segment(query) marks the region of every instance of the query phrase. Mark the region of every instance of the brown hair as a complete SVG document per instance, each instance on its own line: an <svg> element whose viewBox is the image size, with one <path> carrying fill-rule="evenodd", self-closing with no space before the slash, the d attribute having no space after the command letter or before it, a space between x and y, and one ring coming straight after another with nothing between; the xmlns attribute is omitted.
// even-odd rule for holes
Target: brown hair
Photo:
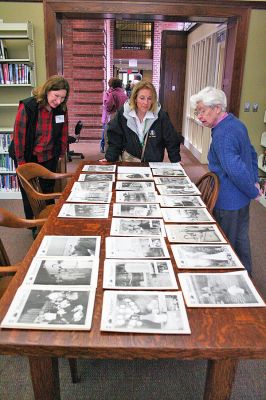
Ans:
<svg viewBox="0 0 266 400"><path fill-rule="evenodd" d="M151 91L152 98L152 102L151 106L150 111L155 112L157 109L157 94L154 86L152 83L145 81L140 81L140 82L135 85L134 85L130 98L129 103L130 107L132 110L136 110L137 106L136 104L137 102L137 98L139 91L143 89L147 89Z"/></svg>
<svg viewBox="0 0 266 400"><path fill-rule="evenodd" d="M66 96L64 100L61 104L61 106L65 111L66 109L66 105L69 95L70 89L68 81L62 76L58 75L53 75L55 76L52 76L43 84L34 89L33 90L33 95L36 99L37 103L38 103L43 106L47 105L47 96L48 92L62 90L62 89L66 90Z"/></svg>

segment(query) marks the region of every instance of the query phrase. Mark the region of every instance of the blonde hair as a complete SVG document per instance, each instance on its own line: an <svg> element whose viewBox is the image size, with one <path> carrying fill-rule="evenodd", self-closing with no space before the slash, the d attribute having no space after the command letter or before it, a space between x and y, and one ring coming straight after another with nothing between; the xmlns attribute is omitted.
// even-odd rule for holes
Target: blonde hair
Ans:
<svg viewBox="0 0 266 400"><path fill-rule="evenodd" d="M61 106L65 111L66 109L66 105L69 95L70 89L68 81L62 76L58 75L53 75L43 84L33 89L33 95L36 99L37 103L38 103L43 106L47 105L47 94L51 91L66 90L66 96L64 100L61 104Z"/></svg>
<svg viewBox="0 0 266 400"><path fill-rule="evenodd" d="M133 88L129 101L130 108L133 110L136 110L137 108L137 98L139 91L143 89L147 89L151 91L152 101L150 111L155 112L157 109L157 94L154 86L152 83L145 81L140 81L140 82L133 86Z"/></svg>

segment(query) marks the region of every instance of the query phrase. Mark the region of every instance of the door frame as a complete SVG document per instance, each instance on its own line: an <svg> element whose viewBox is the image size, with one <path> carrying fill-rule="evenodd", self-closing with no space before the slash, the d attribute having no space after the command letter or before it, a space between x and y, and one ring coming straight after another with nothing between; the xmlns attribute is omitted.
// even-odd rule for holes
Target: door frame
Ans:
<svg viewBox="0 0 266 400"><path fill-rule="evenodd" d="M251 9L251 5L236 5L235 1L224 1L222 6L216 2L213 4L203 4L203 2L191 1L184 2L176 0L172 0L165 2L161 2L161 0L146 0L145 2L137 0L133 2L112 0L83 0L85 1L73 0L71 2L56 0L43 0L44 8L45 36L46 65L47 77L58 73L61 69L62 60L58 60L57 56L58 52L57 45L58 41L57 32L57 21L63 18L96 19L99 18L117 18L123 16L127 18L144 19L149 20L180 21L223 22L233 18L237 21L236 44L232 80L230 100L227 108L236 115L239 115L240 101L245 57L247 42L249 22Z"/></svg>

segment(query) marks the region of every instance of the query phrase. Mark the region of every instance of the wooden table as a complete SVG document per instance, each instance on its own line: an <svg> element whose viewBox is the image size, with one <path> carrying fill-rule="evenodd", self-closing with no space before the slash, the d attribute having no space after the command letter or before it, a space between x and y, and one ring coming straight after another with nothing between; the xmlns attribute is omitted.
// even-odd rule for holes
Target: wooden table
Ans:
<svg viewBox="0 0 266 400"><path fill-rule="evenodd" d="M25 258L22 269L18 272L11 283L9 291L3 297L0 304L0 321L4 316L18 287L22 282L28 267L37 250L44 235L102 235L99 276L91 331L48 331L5 329L0 330L0 353L7 355L19 355L28 356L35 399L42 400L51 400L60 399L60 392L58 366L58 357L72 358L127 359L178 359L187 360L208 359L208 364L204 396L204 400L229 400L238 360L243 359L266 359L266 308L203 308L187 309L188 317L191 329L191 335L122 334L118 333L100 332L100 326L103 291L102 287L103 275L103 264L105 257L105 237L110 235L110 228L111 218L98 220L90 219L58 219L57 214L67 196L73 183L77 178L84 162L81 162L75 178L67 185L61 198ZM176 265L172 257L173 266Z"/></svg>

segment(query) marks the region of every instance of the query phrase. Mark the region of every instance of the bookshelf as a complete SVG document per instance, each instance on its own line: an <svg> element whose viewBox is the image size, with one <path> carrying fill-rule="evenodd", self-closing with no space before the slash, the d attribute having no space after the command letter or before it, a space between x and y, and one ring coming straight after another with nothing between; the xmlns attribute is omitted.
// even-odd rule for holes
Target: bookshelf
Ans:
<svg viewBox="0 0 266 400"><path fill-rule="evenodd" d="M32 89L36 84L35 51L34 45L33 26L31 22L21 23L8 23L0 22L0 199L12 199L21 197L18 187L13 162L8 155L8 144L11 138L15 118L19 101L30 96Z"/></svg>

